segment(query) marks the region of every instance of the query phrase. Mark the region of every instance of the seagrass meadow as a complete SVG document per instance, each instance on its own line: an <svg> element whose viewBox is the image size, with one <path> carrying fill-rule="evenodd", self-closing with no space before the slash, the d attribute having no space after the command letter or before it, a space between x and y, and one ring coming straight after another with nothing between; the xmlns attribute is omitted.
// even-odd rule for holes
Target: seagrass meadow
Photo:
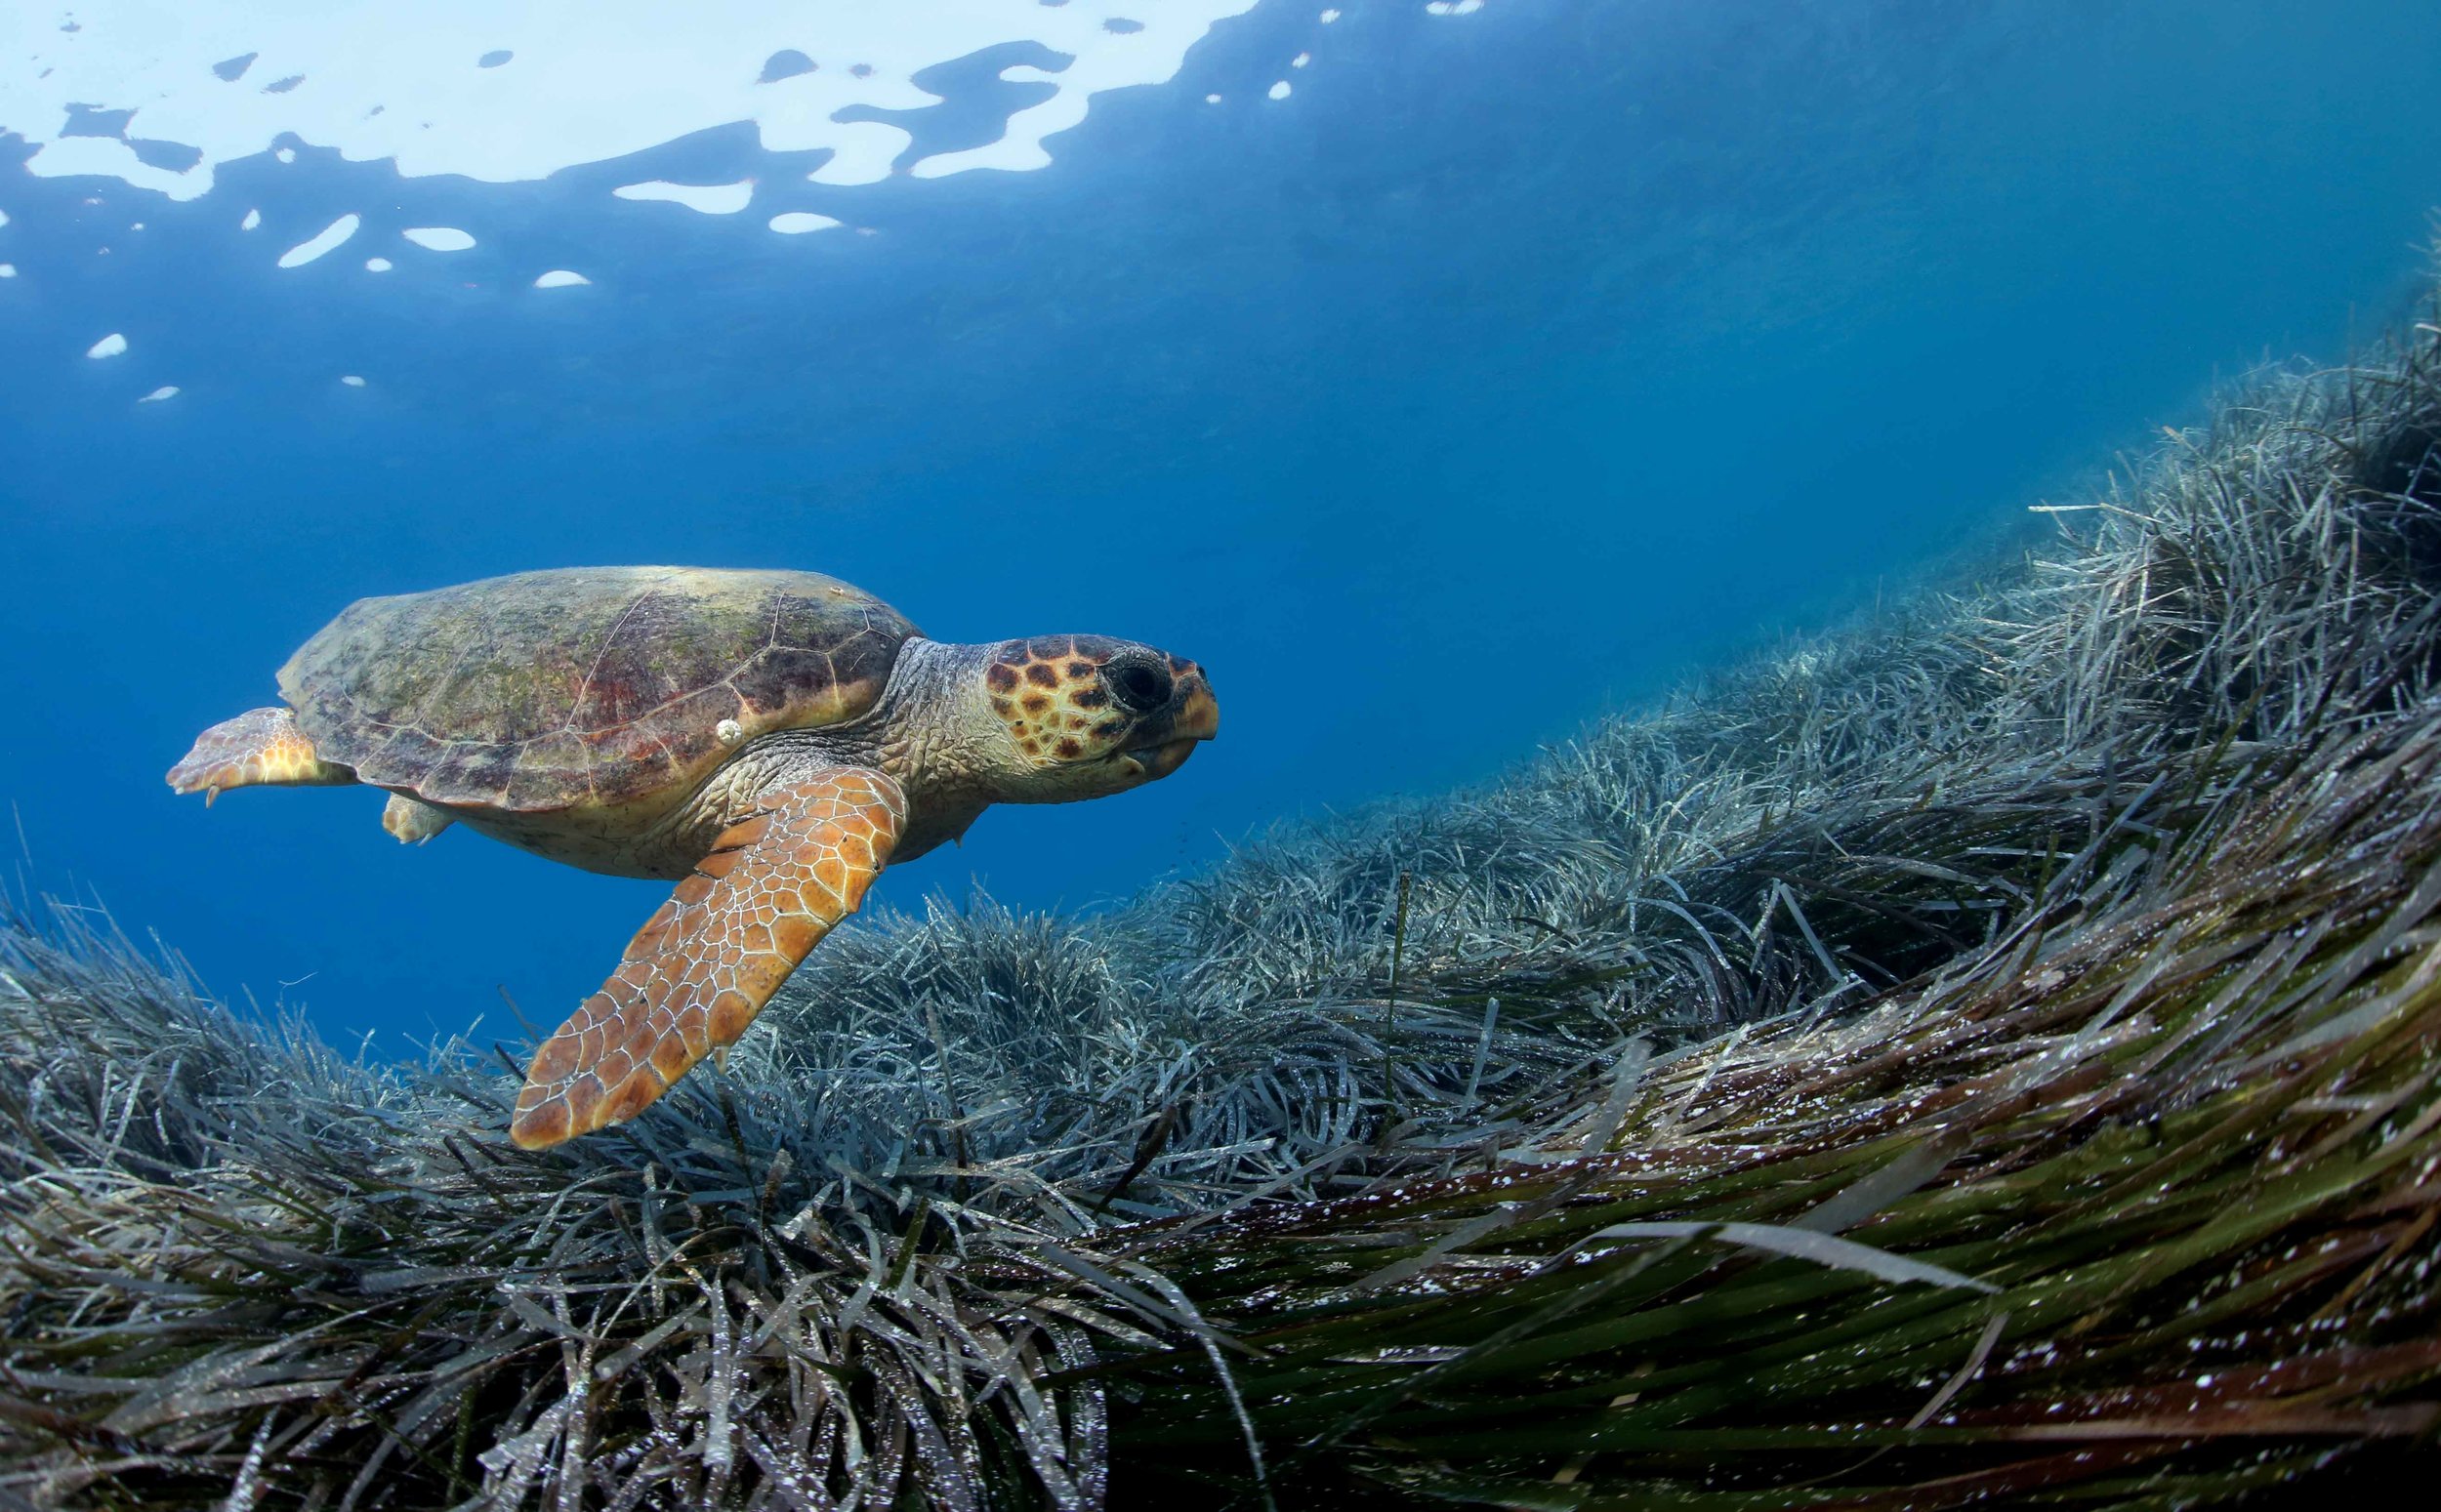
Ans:
<svg viewBox="0 0 2441 1512"><path fill-rule="evenodd" d="M2441 1380L2441 347L2440 313L2346 369L2260 374L2093 499L2058 510L2049 543L1961 587L1771 654L1545 753L1491 787L1276 834L1104 917L1018 917L989 903L866 919L828 942L719 1075L698 1074L634 1124L538 1156L504 1142L517 1054L448 1044L414 1069L353 1063L295 1025L242 1021L164 957L65 909L23 909L0 943L0 1506L281 1508L1009 1507L1939 1507L1998 1499L2134 1507L2249 1502L2431 1466Z"/></svg>

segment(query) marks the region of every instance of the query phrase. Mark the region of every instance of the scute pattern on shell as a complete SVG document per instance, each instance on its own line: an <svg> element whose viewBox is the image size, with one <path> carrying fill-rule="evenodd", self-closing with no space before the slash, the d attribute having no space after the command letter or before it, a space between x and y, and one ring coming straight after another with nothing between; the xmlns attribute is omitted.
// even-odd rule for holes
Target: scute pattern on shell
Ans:
<svg viewBox="0 0 2441 1512"><path fill-rule="evenodd" d="M280 672L280 687L323 758L352 766L366 783L409 789L430 801L530 811L621 802L681 784L691 786L735 750L718 734L723 719L735 719L747 740L775 729L818 727L855 717L874 704L913 625L883 601L820 573L617 566L521 573L420 593L357 600L297 652Z"/></svg>

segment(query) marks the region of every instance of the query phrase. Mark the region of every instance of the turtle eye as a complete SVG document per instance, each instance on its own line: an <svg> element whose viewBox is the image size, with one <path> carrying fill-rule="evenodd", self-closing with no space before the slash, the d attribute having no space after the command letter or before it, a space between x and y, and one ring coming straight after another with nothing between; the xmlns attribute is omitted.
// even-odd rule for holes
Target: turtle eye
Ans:
<svg viewBox="0 0 2441 1512"><path fill-rule="evenodd" d="M1130 662L1105 670L1105 680L1119 703L1132 712L1141 714L1157 709L1167 703L1173 691L1173 681L1166 669L1144 662Z"/></svg>

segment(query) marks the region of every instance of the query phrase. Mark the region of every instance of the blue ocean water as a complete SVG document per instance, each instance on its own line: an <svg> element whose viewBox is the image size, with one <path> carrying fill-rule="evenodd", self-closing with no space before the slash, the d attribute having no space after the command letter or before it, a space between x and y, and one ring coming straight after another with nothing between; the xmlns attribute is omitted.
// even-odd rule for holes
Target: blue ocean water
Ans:
<svg viewBox="0 0 2441 1512"><path fill-rule="evenodd" d="M237 792L208 811L160 781L203 725L262 703L287 652L350 600L532 567L607 561L809 566L870 588L943 640L1084 630L1152 640L1213 670L1223 735L1170 781L1115 800L988 814L965 841L887 877L876 900L905 909L977 885L1022 906L1087 906L1202 864L1260 825L1484 778L1596 715L1784 629L1831 619L1962 547L2007 541L2030 500L2080 493L2114 451L2199 415L2210 385L2265 356L2342 350L2404 315L2441 187L2441 10L2381 0L2153 0L2122 4L1494 0L1478 7L1263 1L1197 41L1174 80L1100 94L1039 169L819 184L820 152L766 151L743 123L517 183L417 175L303 137L227 163L201 197L22 169L61 122L0 119L0 788L22 835L24 884L89 901L182 951L216 991L306 1005L325 1034L383 1052L476 1024L507 1035L497 986L547 1025L595 985L664 888L559 868L459 831L408 851L380 832L376 793ZM1004 43L927 75L941 104L894 116L926 153L989 143L1063 55ZM754 184L752 214L719 216L610 195L639 181ZM368 274L363 256L428 225L474 228L474 249ZM345 256L274 265L344 212L363 219ZM773 235L768 217L805 210L844 223L817 236ZM582 269L583 286L534 289L550 268Z"/></svg>

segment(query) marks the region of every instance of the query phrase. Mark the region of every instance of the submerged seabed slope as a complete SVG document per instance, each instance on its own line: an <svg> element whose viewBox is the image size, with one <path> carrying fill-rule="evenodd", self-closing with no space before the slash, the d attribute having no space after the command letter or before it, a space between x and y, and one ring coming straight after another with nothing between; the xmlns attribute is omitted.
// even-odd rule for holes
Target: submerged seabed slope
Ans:
<svg viewBox="0 0 2441 1512"><path fill-rule="evenodd" d="M2441 1415L2433 1263L2441 1234L2441 346L2440 319L2347 371L2269 373L1996 584L1791 648L1540 757L1492 789L1279 835L1098 921L1014 917L986 903L842 931L721 1075L697 1074L635 1126L540 1156L504 1145L513 1072L460 1046L412 1073L349 1064L296 1027L251 1028L75 912L0 937L0 1490L13 1503L248 1507L1186 1504L1939 1505L2064 1487L2096 1500L2204 1502L2428 1444Z"/></svg>

